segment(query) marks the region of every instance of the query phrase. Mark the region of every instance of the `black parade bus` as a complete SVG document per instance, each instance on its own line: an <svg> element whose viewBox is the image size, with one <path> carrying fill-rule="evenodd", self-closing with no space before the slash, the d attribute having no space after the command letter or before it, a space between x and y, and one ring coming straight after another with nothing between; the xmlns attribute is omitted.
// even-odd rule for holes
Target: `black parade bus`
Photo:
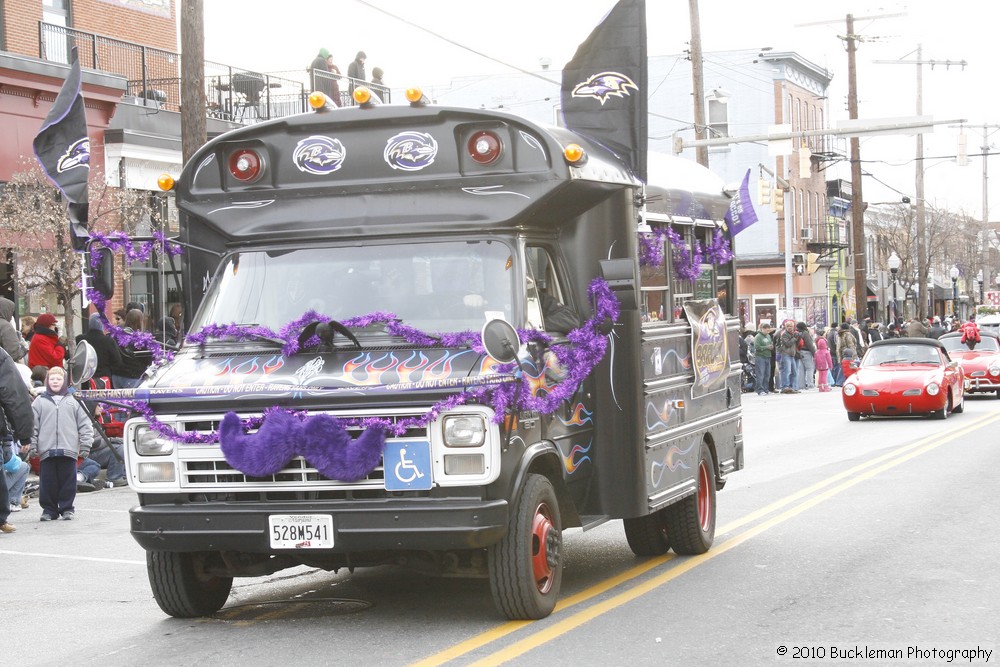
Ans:
<svg viewBox="0 0 1000 667"><path fill-rule="evenodd" d="M172 357L153 366L138 389L103 391L104 398L129 397L142 405L124 429L128 479L140 502L130 513L131 534L145 550L154 598L167 614L178 617L212 615L226 604L234 577L259 576L300 565L328 570L393 564L488 578L496 607L509 619L538 619L551 613L561 590L564 531L622 519L629 547L639 556L704 553L713 544L717 493L743 464L740 380L732 255L702 251L729 243L721 221L731 202L720 180L694 162L650 155L648 183L642 183L616 155L568 129L542 126L508 113L434 106L413 89L406 104L334 108L314 93L312 112L244 127L209 140L185 166L175 182L192 335Z"/></svg>

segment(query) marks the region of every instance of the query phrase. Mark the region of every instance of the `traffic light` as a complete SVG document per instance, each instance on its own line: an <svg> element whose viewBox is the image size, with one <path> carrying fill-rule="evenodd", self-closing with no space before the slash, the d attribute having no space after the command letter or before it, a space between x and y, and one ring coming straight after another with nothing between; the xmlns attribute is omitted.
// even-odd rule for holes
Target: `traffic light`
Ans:
<svg viewBox="0 0 1000 667"><path fill-rule="evenodd" d="M766 179L759 179L758 184L758 201L761 206L766 205L770 203L771 185L770 181Z"/></svg>
<svg viewBox="0 0 1000 667"><path fill-rule="evenodd" d="M779 187L774 189L773 193L773 197L771 201L773 212L780 215L783 214L783 205L784 193L783 188Z"/></svg>

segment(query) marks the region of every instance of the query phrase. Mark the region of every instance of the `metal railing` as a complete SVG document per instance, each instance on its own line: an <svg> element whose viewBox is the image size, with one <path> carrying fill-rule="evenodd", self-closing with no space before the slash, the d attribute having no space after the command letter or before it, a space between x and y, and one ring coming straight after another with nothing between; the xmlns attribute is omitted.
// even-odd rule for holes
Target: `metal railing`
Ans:
<svg viewBox="0 0 1000 667"><path fill-rule="evenodd" d="M72 47L78 48L81 67L124 77L127 81L126 94L145 105L152 104L167 111L179 111L182 103L180 54L39 21L39 58L68 64ZM204 66L204 103L207 116L241 124L250 124L264 120L297 114L309 110L307 97L313 86L307 71L288 73L260 73L206 60ZM349 91L349 78L343 77L348 89L341 96L342 104L353 104ZM384 89L386 101L389 90Z"/></svg>

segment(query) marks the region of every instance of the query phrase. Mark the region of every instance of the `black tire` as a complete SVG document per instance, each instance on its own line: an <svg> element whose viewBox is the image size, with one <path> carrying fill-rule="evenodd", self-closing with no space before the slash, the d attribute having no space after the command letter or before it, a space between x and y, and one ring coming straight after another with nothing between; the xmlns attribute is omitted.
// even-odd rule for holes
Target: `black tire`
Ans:
<svg viewBox="0 0 1000 667"><path fill-rule="evenodd" d="M165 613L176 618L192 618L214 614L225 605L232 587L233 577L223 577L207 574L204 566L211 553L179 553L160 551L149 551L146 556L149 581L156 602Z"/></svg>
<svg viewBox="0 0 1000 667"><path fill-rule="evenodd" d="M951 400L950 395L946 401L945 406L941 410L935 411L930 414L933 419L937 419L942 420L947 419L951 410Z"/></svg>
<svg viewBox="0 0 1000 667"><path fill-rule="evenodd" d="M1000 399L1000 389L997 389L995 393L996 393L996 398L999 399Z"/></svg>
<svg viewBox="0 0 1000 667"><path fill-rule="evenodd" d="M697 474L697 489L695 493L664 509L667 529L673 549L677 554L694 555L707 552L714 540L716 521L716 491L714 469L711 453L706 443L702 441Z"/></svg>
<svg viewBox="0 0 1000 667"><path fill-rule="evenodd" d="M952 411L953 414L961 414L964 412L965 404L964 395L963 399L960 404L954 407Z"/></svg>
<svg viewBox="0 0 1000 667"><path fill-rule="evenodd" d="M854 422L860 421L861 417L861 414L856 412L847 412L847 417L849 421Z"/></svg>
<svg viewBox="0 0 1000 667"><path fill-rule="evenodd" d="M640 556L655 556L664 554L671 548L667 528L665 508L649 514L641 517L624 519L623 523L628 544L635 555Z"/></svg>
<svg viewBox="0 0 1000 667"><path fill-rule="evenodd" d="M532 620L547 617L553 610L560 593L562 574L562 524L557 497L550 481L542 475L529 473L511 513L511 519L506 536L488 549L488 565L491 589L496 606L503 615L512 620L525 619Z"/></svg>

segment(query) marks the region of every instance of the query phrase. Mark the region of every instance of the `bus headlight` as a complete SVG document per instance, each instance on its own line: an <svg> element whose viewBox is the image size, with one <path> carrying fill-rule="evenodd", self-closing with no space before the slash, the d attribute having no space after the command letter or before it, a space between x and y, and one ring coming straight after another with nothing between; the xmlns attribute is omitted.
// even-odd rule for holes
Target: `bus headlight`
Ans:
<svg viewBox="0 0 1000 667"><path fill-rule="evenodd" d="M172 454L174 446L173 441L160 435L160 434L146 426L141 426L136 430L135 441L135 449L138 454L145 456L162 456Z"/></svg>
<svg viewBox="0 0 1000 667"><path fill-rule="evenodd" d="M445 416L443 422L444 444L449 447L474 447L482 445L485 441L486 431L486 425L482 416L476 415L456 415L452 416Z"/></svg>

